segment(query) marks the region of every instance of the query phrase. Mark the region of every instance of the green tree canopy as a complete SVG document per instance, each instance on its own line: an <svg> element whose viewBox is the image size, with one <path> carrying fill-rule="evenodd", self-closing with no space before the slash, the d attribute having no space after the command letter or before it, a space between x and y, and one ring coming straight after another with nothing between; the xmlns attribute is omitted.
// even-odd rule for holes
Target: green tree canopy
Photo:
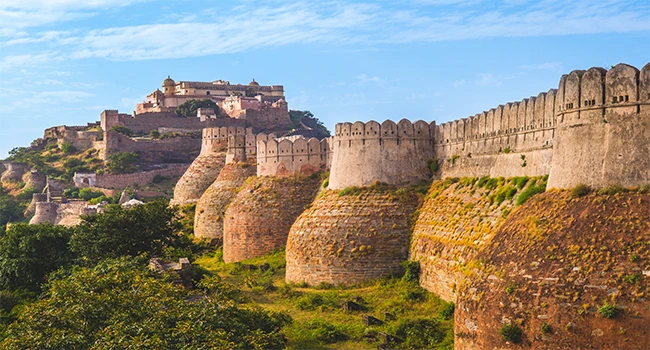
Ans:
<svg viewBox="0 0 650 350"><path fill-rule="evenodd" d="M175 114L180 117L196 117L198 108L210 108L214 110L217 115L219 115L220 110L218 106L213 100L207 99L198 100L192 99L194 100L189 100L178 106L175 111Z"/></svg>
<svg viewBox="0 0 650 350"><path fill-rule="evenodd" d="M23 288L32 291L39 291L41 284L45 282L49 273L69 264L73 261L73 256L68 247L73 230L63 226L55 226L48 224L30 225L26 223L18 223L10 225L5 234L0 237L0 288L13 289Z"/></svg>
<svg viewBox="0 0 650 350"><path fill-rule="evenodd" d="M132 152L119 152L108 155L107 167L110 173L115 174L120 174L129 173L135 171L135 164L139 158L139 154Z"/></svg>
<svg viewBox="0 0 650 350"><path fill-rule="evenodd" d="M105 258L115 258L126 255L131 256L136 256L144 253L156 255L162 255L164 247L173 246L179 238L176 232L177 224L174 219L175 213L174 209L169 207L167 200L159 200L136 206L128 210L118 205L108 206L105 212L100 214L85 216L80 224L76 227L76 231L70 242L71 250L88 262L96 262Z"/></svg>
<svg viewBox="0 0 650 350"><path fill-rule="evenodd" d="M0 188L0 227L4 227L8 222L20 221L19 220L23 219L23 209L20 204L16 199L11 196L7 194Z"/></svg>
<svg viewBox="0 0 650 350"><path fill-rule="evenodd" d="M227 349L278 349L285 346L285 338L278 330L291 319L287 315L242 307L233 289L210 278L193 291L173 284L168 280L158 278L151 272L127 259L105 261L93 268L75 267L68 277L51 281L47 297L24 308L18 320L9 326L2 344L2 349Z"/></svg>

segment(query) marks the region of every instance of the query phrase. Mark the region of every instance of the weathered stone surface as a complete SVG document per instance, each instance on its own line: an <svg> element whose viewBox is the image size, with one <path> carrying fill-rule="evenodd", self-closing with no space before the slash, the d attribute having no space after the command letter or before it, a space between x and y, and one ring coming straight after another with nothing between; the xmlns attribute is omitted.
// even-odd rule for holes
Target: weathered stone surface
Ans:
<svg viewBox="0 0 650 350"><path fill-rule="evenodd" d="M411 260L419 261L421 268L420 283L423 287L448 301L456 301L456 288L465 277L465 265L475 259L479 250L493 238L495 231L504 222L504 214L513 209L516 195L500 203L494 202L494 195L506 187L516 189L509 181L502 180L502 185L492 190L476 186L477 180L462 179L461 182L455 183L439 181L433 183L425 201L421 208L414 226L410 252Z"/></svg>
<svg viewBox="0 0 650 350"><path fill-rule="evenodd" d="M224 230L223 257L225 262L233 262L264 255L285 246L289 230L296 219L312 201L320 188L321 179L317 176L308 177L261 177L251 178L246 182L226 209L224 224Z"/></svg>
<svg viewBox="0 0 650 350"><path fill-rule="evenodd" d="M255 175L255 166L248 163L232 163L224 166L220 172L218 177L199 199L196 206L194 226L194 233L196 237L209 239L218 243L223 241L223 227L225 212L228 205L234 198L238 190L247 178Z"/></svg>
<svg viewBox="0 0 650 350"><path fill-rule="evenodd" d="M650 288L650 279L641 273L650 260L650 253L645 242L650 241L650 194L624 193L613 195L590 195L575 199L570 198L568 191L550 191L533 197L510 215L475 257L483 263L472 270L473 278L459 287L455 318L455 349L484 349L509 348L498 332L505 322L517 323L523 331L522 344L516 345L516 349L646 349L650 335L647 321L650 316L650 303L647 298ZM614 306L617 314L613 319L605 318L598 310L606 303ZM543 323L549 323L554 334L545 337L540 330ZM499 279L488 279L488 274L503 276Z"/></svg>
<svg viewBox="0 0 650 350"><path fill-rule="evenodd" d="M209 186L215 181L219 173L225 164L226 153L201 153L194 161L179 180L174 189L174 197L169 203L173 205L183 205L196 203Z"/></svg>
<svg viewBox="0 0 650 350"><path fill-rule="evenodd" d="M370 189L362 189L360 193L339 196L339 191L331 190L324 191L304 213L296 221L292 227L287 244L286 258L287 262L286 281L296 283L305 282L311 285L317 285L323 282L334 284L355 284L401 271L400 263L408 258L408 247L413 214L418 206L418 197L409 192L381 191Z"/></svg>

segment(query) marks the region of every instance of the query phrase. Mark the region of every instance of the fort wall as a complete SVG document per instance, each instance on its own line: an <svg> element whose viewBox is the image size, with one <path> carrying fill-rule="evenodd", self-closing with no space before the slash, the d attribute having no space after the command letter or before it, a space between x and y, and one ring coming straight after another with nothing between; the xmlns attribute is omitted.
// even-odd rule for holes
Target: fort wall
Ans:
<svg viewBox="0 0 650 350"><path fill-rule="evenodd" d="M319 191L321 182L319 177L254 177L245 183L228 206L225 212L223 235L223 257L225 262L234 262L267 254L285 246L290 228L296 219L314 199Z"/></svg>
<svg viewBox="0 0 650 350"><path fill-rule="evenodd" d="M331 151L330 148L331 140L327 138L320 140L313 138L308 139L302 138L298 138L294 140L284 139L279 141L275 139L261 140L257 141L257 176L290 176L296 174L308 175L329 169Z"/></svg>
<svg viewBox="0 0 650 350"><path fill-rule="evenodd" d="M189 163L200 153L202 140L189 136L185 136L162 139L133 139L127 136L114 131L104 131L103 152L99 152L105 161L110 154L121 152L136 152L139 156L139 161L149 163Z"/></svg>
<svg viewBox="0 0 650 350"><path fill-rule="evenodd" d="M73 226L79 224L81 221L81 216L87 214L96 213L89 208L87 202L82 200L75 200L62 203L61 202L41 201L35 202L35 215L30 219L29 223L32 224L48 223L55 225Z"/></svg>
<svg viewBox="0 0 650 350"><path fill-rule="evenodd" d="M353 186L366 186L378 181L396 185L418 182L430 178L427 163L434 157L431 133L435 128L435 123L429 124L423 121L413 123L403 118L398 124L388 120L380 124L375 121L336 124L335 128L329 185L333 190Z"/></svg>
<svg viewBox="0 0 650 350"><path fill-rule="evenodd" d="M128 174L123 174L109 175L107 174L97 175L93 173L75 173L73 179L76 187L81 188L88 187L108 189L122 189L129 187L145 185L151 183L155 176L161 176L174 177L183 175L189 166L186 164L180 164L158 169Z"/></svg>
<svg viewBox="0 0 650 350"><path fill-rule="evenodd" d="M206 128L226 126L243 127L247 126L246 120L239 120L231 118L224 118L210 119L203 121L198 118L189 117L185 118L176 116L173 112L157 112L143 113L133 116L128 114L120 113L116 110L104 110L100 116L100 122L103 130L107 131L116 126L125 126L133 131L147 133L162 127L199 130Z"/></svg>

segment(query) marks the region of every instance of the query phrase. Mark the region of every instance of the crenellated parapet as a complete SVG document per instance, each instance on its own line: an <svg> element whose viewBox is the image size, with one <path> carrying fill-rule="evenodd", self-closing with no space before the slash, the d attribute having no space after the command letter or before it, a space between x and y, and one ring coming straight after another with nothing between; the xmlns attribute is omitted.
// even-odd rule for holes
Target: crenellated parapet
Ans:
<svg viewBox="0 0 650 350"><path fill-rule="evenodd" d="M246 137L251 137L248 135L252 135L252 128L236 127L232 126L228 127L224 126L222 127L206 128L202 129L202 141L201 152L202 154L209 153L216 153L225 151L228 146L228 137L238 135Z"/></svg>
<svg viewBox="0 0 650 350"><path fill-rule="evenodd" d="M270 137L267 140L261 139L257 141L257 176L288 176L296 174L308 175L317 172L329 169L330 159L330 139L326 138L321 140L314 138L307 139L303 138L298 138L294 140L286 139L277 139Z"/></svg>
<svg viewBox="0 0 650 350"><path fill-rule="evenodd" d="M434 123L419 121L413 123L403 118L398 124L388 119L381 124L375 121L337 124L332 142L332 156L330 180L329 184L330 188L342 188L350 186L366 186L378 181L394 184L404 184L417 182L428 178L427 162L433 158L433 139L432 135L436 128Z"/></svg>

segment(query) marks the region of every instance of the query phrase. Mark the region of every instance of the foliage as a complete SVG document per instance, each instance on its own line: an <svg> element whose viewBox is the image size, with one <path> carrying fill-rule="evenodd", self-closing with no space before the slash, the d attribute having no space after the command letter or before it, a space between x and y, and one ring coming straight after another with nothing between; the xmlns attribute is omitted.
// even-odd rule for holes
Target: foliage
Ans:
<svg viewBox="0 0 650 350"><path fill-rule="evenodd" d="M17 221L23 219L23 210L20 204L16 199L0 190L0 227L4 227L8 222L12 222Z"/></svg>
<svg viewBox="0 0 650 350"><path fill-rule="evenodd" d="M157 130L151 130L149 134L150 137L154 139L157 139L161 137L161 133Z"/></svg>
<svg viewBox="0 0 650 350"><path fill-rule="evenodd" d="M89 188L83 188L79 190L78 195L79 198L88 201L94 198L97 198L103 196L103 192L99 191L96 191Z"/></svg>
<svg viewBox="0 0 650 350"><path fill-rule="evenodd" d="M615 305L605 302L602 306L598 308L598 313L602 315L604 317L609 319L614 318L617 316L618 312Z"/></svg>
<svg viewBox="0 0 650 350"><path fill-rule="evenodd" d="M289 116L292 123L293 123L292 128L297 129L303 128L303 124L311 129L316 132L315 138L316 137L320 139L331 136L330 132L321 121L317 118L309 111L289 110Z"/></svg>
<svg viewBox="0 0 650 350"><path fill-rule="evenodd" d="M549 323L545 322L543 322L540 328L541 332L545 334L549 334L553 332L552 327Z"/></svg>
<svg viewBox="0 0 650 350"><path fill-rule="evenodd" d="M106 260L93 268L75 267L69 276L51 281L47 297L26 307L19 317L6 331L7 336L2 344L2 349L89 349L143 348L148 349L186 349L199 348L222 349L263 349L284 347L285 340L278 330L292 320L287 315L267 312L260 309L242 307L237 299L232 298L232 287L212 279L205 280L195 292L158 278L150 271L130 259Z"/></svg>
<svg viewBox="0 0 650 350"><path fill-rule="evenodd" d="M455 311L455 303L451 302L445 305L440 311L439 315L441 319L448 320L453 319Z"/></svg>
<svg viewBox="0 0 650 350"><path fill-rule="evenodd" d="M73 233L73 229L62 226L55 226L48 224L30 225L26 223L12 224L0 240L0 287L6 289L24 288L31 291L39 291L41 284L45 282L49 273L63 266L69 265L73 259L73 255L68 248L68 244Z"/></svg>
<svg viewBox="0 0 650 350"><path fill-rule="evenodd" d="M129 173L135 171L134 165L139 158L138 154L133 152L116 152L108 156L107 168L111 174L120 174Z"/></svg>
<svg viewBox="0 0 650 350"><path fill-rule="evenodd" d="M73 143L65 142L60 145L60 147L61 151L65 154L67 155L75 153L77 151L75 147L71 144Z"/></svg>
<svg viewBox="0 0 650 350"><path fill-rule="evenodd" d="M627 189L617 185L612 185L605 188L600 189L597 194L604 195L613 195L627 192Z"/></svg>
<svg viewBox="0 0 650 350"><path fill-rule="evenodd" d="M178 117L197 117L197 110L200 108L212 108L218 116L220 114L220 110L216 103L210 99L205 99L199 100L193 99L185 102L180 105L176 108L175 113Z"/></svg>
<svg viewBox="0 0 650 350"><path fill-rule="evenodd" d="M541 184L536 184L534 183L529 185L518 197L516 201L516 205L518 206L523 204L529 199L533 196L537 194L542 193L546 191L546 182L542 182Z"/></svg>
<svg viewBox="0 0 650 350"><path fill-rule="evenodd" d="M114 258L122 256L136 256L141 254L162 255L164 247L177 245L179 237L174 231L179 227L174 220L175 210L168 207L167 200L157 200L146 204L136 206L130 209L126 209L118 205L109 205L104 213L94 215L84 216L70 242L70 246L73 252L77 253L84 261L95 262L107 258Z"/></svg>
<svg viewBox="0 0 650 350"><path fill-rule="evenodd" d="M437 320L430 318L419 318L411 320L400 320L395 329L395 335L405 341L399 347L410 349L431 349L435 347L440 348L446 337L446 333Z"/></svg>
<svg viewBox="0 0 650 350"><path fill-rule="evenodd" d="M157 184L161 183L169 179L168 177L161 175L157 174L159 175L155 175L152 180L152 183Z"/></svg>
<svg viewBox="0 0 650 350"><path fill-rule="evenodd" d="M68 198L79 198L79 195L80 189L76 187L68 187L70 188L65 188L62 193L63 197Z"/></svg>
<svg viewBox="0 0 650 350"><path fill-rule="evenodd" d="M22 200L31 200L33 195L33 194L37 192L35 188L31 187L24 187L16 197L17 199Z"/></svg>
<svg viewBox="0 0 650 350"><path fill-rule="evenodd" d="M571 190L571 197L573 198L577 198L582 197L590 193L592 189L588 186L584 184L578 184L572 189Z"/></svg>
<svg viewBox="0 0 650 350"><path fill-rule="evenodd" d="M433 160L428 161L428 166L431 172L435 174L439 169L440 167L439 163L437 159L433 159Z"/></svg>
<svg viewBox="0 0 650 350"><path fill-rule="evenodd" d="M133 134L132 130L127 127L119 125L113 127L108 131L113 131L131 137Z"/></svg>
<svg viewBox="0 0 650 350"><path fill-rule="evenodd" d="M523 332L521 328L515 324L505 324L500 328L499 333L504 340L509 341L516 344L521 342L523 334Z"/></svg>
<svg viewBox="0 0 650 350"><path fill-rule="evenodd" d="M311 332L310 336L322 344L329 344L334 343L345 340L348 338L343 331L331 323L326 321L322 319L316 319L305 323L305 328Z"/></svg>
<svg viewBox="0 0 650 350"><path fill-rule="evenodd" d="M402 279L408 282L418 283L420 275L421 270L419 261L412 261L408 260L402 262L401 265L404 269L404 274Z"/></svg>

